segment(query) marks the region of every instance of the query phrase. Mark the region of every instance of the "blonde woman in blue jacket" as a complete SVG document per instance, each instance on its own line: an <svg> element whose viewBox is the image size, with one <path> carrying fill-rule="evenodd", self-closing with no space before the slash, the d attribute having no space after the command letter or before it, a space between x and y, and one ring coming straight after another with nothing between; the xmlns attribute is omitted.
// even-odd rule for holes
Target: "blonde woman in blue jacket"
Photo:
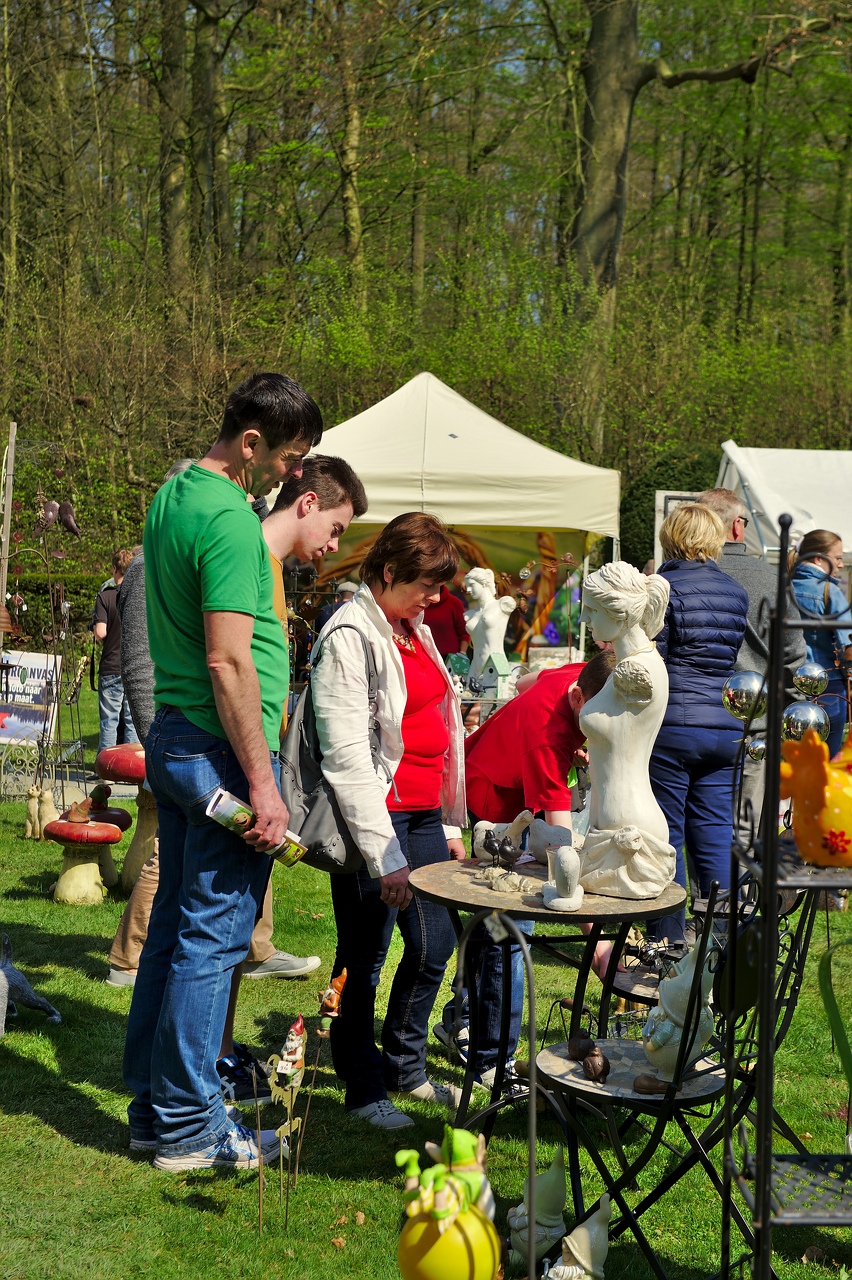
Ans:
<svg viewBox="0 0 852 1280"><path fill-rule="evenodd" d="M734 673L737 656L745 634L748 606L747 591L716 564L725 542L725 528L718 514L701 503L682 504L664 520L659 536L665 559L657 572L669 582L670 594L663 629L655 642L669 675L669 702L648 769L654 794L668 821L670 841L677 853L676 882L685 888L687 883L683 850L686 845L696 871L701 895L706 897L713 879L724 889L729 885L732 832L734 772L742 731L722 705L723 683ZM684 937L684 911L647 926L649 936L677 941Z"/></svg>

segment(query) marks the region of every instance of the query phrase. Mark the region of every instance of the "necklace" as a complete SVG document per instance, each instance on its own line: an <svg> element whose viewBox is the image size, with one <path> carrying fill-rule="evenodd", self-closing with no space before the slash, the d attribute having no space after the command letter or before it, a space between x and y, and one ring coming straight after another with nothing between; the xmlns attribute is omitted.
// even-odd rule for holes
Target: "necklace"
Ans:
<svg viewBox="0 0 852 1280"><path fill-rule="evenodd" d="M395 631L392 632L393 639L399 647L414 652L415 648L414 638L410 631L399 634Z"/></svg>

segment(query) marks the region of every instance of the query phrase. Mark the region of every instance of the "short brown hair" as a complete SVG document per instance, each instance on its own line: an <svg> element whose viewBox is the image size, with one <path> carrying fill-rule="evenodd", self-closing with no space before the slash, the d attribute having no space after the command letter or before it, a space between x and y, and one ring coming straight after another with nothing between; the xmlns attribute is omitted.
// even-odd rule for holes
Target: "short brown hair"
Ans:
<svg viewBox="0 0 852 1280"><path fill-rule="evenodd" d="M458 551L445 526L437 517L419 512L409 512L396 517L386 525L365 557L360 567L360 578L369 585L384 587L384 569L389 569L392 583L412 583L422 577L437 584L450 581L457 571L459 563Z"/></svg>
<svg viewBox="0 0 852 1280"><path fill-rule="evenodd" d="M362 483L351 466L341 458L319 454L307 456L303 461L301 476L288 475L282 484L272 510L273 514L292 506L307 492L316 493L320 510L327 510L350 503L355 517L363 516L368 508L367 496Z"/></svg>
<svg viewBox="0 0 852 1280"><path fill-rule="evenodd" d="M112 566L114 573L118 573L122 578L126 573L128 568L134 557L133 551L125 549L119 549L114 552L112 559Z"/></svg>
<svg viewBox="0 0 852 1280"><path fill-rule="evenodd" d="M665 518L660 529L660 542L666 561L671 559L705 561L718 559L726 538L726 529L719 515L708 506L697 502L681 504Z"/></svg>
<svg viewBox="0 0 852 1280"><path fill-rule="evenodd" d="M586 702L597 695L603 688L616 663L615 653L604 650L599 652L585 664L578 677L577 684Z"/></svg>

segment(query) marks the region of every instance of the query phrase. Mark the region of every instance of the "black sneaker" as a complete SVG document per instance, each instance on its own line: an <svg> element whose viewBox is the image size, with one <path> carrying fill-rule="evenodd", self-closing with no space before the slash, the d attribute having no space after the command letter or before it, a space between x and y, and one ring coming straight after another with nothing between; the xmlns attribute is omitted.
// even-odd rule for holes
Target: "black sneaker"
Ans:
<svg viewBox="0 0 852 1280"><path fill-rule="evenodd" d="M268 1071L266 1065L258 1060L244 1044L235 1041L233 1044L235 1056L251 1077L252 1066L254 1067L259 1082L264 1081L268 1078Z"/></svg>
<svg viewBox="0 0 852 1280"><path fill-rule="evenodd" d="M253 1104L256 1098L257 1102L264 1104L271 1102L272 1098L265 1073L258 1062L254 1081L250 1068L235 1054L219 1059L216 1065L221 1084L222 1095L227 1102L243 1105Z"/></svg>

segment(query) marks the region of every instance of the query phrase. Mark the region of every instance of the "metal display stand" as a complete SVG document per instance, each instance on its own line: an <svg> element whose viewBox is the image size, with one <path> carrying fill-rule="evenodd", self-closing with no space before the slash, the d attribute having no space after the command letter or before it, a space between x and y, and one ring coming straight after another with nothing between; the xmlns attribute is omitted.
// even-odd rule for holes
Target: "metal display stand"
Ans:
<svg viewBox="0 0 852 1280"><path fill-rule="evenodd" d="M775 979L779 947L778 892L831 890L852 885L852 868L822 868L801 863L788 837L778 836L782 718L786 699L784 684L784 630L836 630L841 626L835 617L786 618L789 585L787 565L791 516L780 516L780 550L776 599L769 611L769 663L767 673L766 789L761 826L745 847L735 838L732 854L732 884L743 866L759 884L757 923L759 934L758 1050L755 1068L755 1150L748 1151L744 1128L734 1134L730 1104L736 1084L733 1061L735 1027L730 1027L726 1049L727 1081L723 1171L722 1278L731 1276L730 1233L734 1182L745 1202L751 1218L754 1244L750 1261L753 1280L772 1280L772 1228L787 1226L852 1226L852 1156L799 1151L780 1154L773 1152L773 1134L778 1127L774 1103L774 1079L777 1017ZM736 964L729 965L730 991L736 987Z"/></svg>

